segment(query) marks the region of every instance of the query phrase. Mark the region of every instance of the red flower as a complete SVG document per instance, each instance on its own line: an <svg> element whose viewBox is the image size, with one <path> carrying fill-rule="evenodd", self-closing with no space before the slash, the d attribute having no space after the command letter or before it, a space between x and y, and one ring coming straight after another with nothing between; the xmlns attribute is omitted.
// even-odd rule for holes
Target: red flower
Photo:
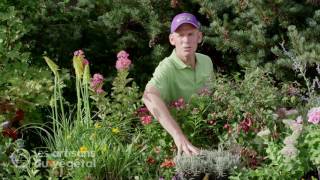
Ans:
<svg viewBox="0 0 320 180"><path fill-rule="evenodd" d="M5 128L4 130L3 128L2 134L3 136L11 138L14 140L16 140L18 136L18 133L16 129L14 128Z"/></svg>
<svg viewBox="0 0 320 180"><path fill-rule="evenodd" d="M140 107L136 112L136 114L140 117L147 115L149 115L149 109L148 111L147 107L143 106L144 107Z"/></svg>
<svg viewBox="0 0 320 180"><path fill-rule="evenodd" d="M14 121L20 121L24 119L24 111L20 109L19 109L15 112L15 116L13 120Z"/></svg>
<svg viewBox="0 0 320 180"><path fill-rule="evenodd" d="M161 163L160 167L161 167L164 168L162 167L169 168L176 166L175 165L174 161L171 159L165 159L165 161Z"/></svg>
<svg viewBox="0 0 320 180"><path fill-rule="evenodd" d="M244 120L240 122L239 127L241 129L246 133L248 133L248 132L250 129L252 125L252 119L249 113L248 117L247 115Z"/></svg>
<svg viewBox="0 0 320 180"><path fill-rule="evenodd" d="M156 162L156 161L153 157L149 156L146 161L148 164L155 164Z"/></svg>

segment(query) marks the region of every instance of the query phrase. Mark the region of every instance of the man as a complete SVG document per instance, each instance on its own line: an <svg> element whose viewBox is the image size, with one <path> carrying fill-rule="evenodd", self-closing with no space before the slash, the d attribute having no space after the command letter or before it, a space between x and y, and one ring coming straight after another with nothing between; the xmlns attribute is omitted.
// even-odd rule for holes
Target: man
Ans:
<svg viewBox="0 0 320 180"><path fill-rule="evenodd" d="M151 113L167 131L172 137L178 149L178 154L185 153L189 155L199 154L199 149L191 144L189 140L186 137L177 123L171 115L166 104L181 97L188 101L190 97L204 86L206 82L211 76L213 72L213 66L210 58L207 56L196 52L198 44L202 42L202 32L200 32L200 24L194 15L187 13L181 13L174 17L171 24L171 32L169 36L169 41L175 48L170 56L161 61L157 68L156 68L152 78L146 86L143 97L143 101Z"/></svg>

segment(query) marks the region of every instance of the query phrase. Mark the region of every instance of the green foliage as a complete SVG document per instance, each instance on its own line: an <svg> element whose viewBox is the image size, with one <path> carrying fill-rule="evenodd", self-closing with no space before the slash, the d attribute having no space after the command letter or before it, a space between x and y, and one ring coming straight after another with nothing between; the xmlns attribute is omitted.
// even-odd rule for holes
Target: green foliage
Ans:
<svg viewBox="0 0 320 180"><path fill-rule="evenodd" d="M137 134L127 134L133 132L138 132L133 126L134 111L139 104L138 100L139 96L137 87L133 81L131 86L127 85L133 79L127 79L128 70L119 71L118 75L113 84L114 85L111 98L105 97L106 93L99 93L91 86L94 89L89 89L90 79L89 66L83 64L84 55L75 55L73 58L74 68L76 72L76 86L77 100L76 113L65 112L64 108L66 105L63 99L62 92L62 84L58 70L59 68L53 61L48 58L44 58L55 75L55 80L54 95L52 101L52 106L53 134L48 136L46 140L49 150L47 157L53 167L48 168L50 172L60 171L59 176L68 177L79 179L93 177L99 179L105 178L118 179L122 179L125 177L132 177L137 174L136 170L130 167L135 167L140 156L140 152L144 149L137 148L141 137ZM92 116L91 107L97 108L98 112ZM82 166L67 166L68 161L73 165L83 162ZM57 157L53 155L58 152L66 153ZM91 106L89 95L94 101ZM74 156L69 152L75 152L78 153ZM97 116L102 119L92 119ZM84 156L89 153L91 156Z"/></svg>
<svg viewBox="0 0 320 180"><path fill-rule="evenodd" d="M310 149L306 148L304 142L305 142L303 136L297 135L296 130L293 130L292 134L286 137L284 141L284 145L280 144L275 141L266 141L267 146L266 150L267 156L265 157L269 163L264 164L256 169L243 169L229 178L231 179L254 179L258 178L265 179L286 179L299 178L303 176L306 172L310 171L310 164L309 155ZM294 125L295 121L291 120L293 124L290 124L291 128L296 128L298 124ZM300 139L291 140L293 135ZM297 131L301 131L303 129L301 128ZM298 125L302 127L302 124Z"/></svg>
<svg viewBox="0 0 320 180"><path fill-rule="evenodd" d="M43 68L31 65L29 48L29 45L23 43L23 37L30 32L31 28L30 24L23 23L23 12L19 10L8 1L1 1L0 6L1 13L0 14L0 71L1 75L0 80L0 101L8 101L14 105L16 109L21 108L26 114L27 119L24 121L28 123L40 121L39 114L36 109L36 107L48 105L49 99L49 95L52 91L53 84L49 77L50 77L50 73Z"/></svg>
<svg viewBox="0 0 320 180"><path fill-rule="evenodd" d="M6 141L5 143L1 142L0 149L1 154L0 161L1 162L0 167L1 172L0 175L1 178L4 179L10 178L11 179L17 180L22 178L28 180L39 180L47 173L44 169L41 173L38 166L41 159L40 155L34 151L30 153L30 152L23 147L24 145L24 141L22 140L18 140L14 142L12 142Z"/></svg>
<svg viewBox="0 0 320 180"><path fill-rule="evenodd" d="M200 117L205 124L198 130L203 132L209 130L209 136L222 138L220 140L228 138L229 135L237 139L238 143L243 144L250 144L249 139L254 139L256 132L265 127L272 129L277 126L274 115L274 112L277 108L295 104L297 101L289 97L274 86L273 82L268 75L262 69L257 69L255 70L247 70L242 81L239 75L237 75L232 78L218 75L212 82L210 87L213 94L207 98L201 97L190 103L191 108L199 107L199 112L196 117ZM208 139L208 134L203 139ZM211 141L211 145L217 141ZM202 101L202 105L198 103ZM186 123L190 123L187 120Z"/></svg>
<svg viewBox="0 0 320 180"><path fill-rule="evenodd" d="M304 139L304 144L307 146L305 147L308 151L308 155L313 165L319 168L320 166L320 138L319 127L312 125L306 128L306 135Z"/></svg>

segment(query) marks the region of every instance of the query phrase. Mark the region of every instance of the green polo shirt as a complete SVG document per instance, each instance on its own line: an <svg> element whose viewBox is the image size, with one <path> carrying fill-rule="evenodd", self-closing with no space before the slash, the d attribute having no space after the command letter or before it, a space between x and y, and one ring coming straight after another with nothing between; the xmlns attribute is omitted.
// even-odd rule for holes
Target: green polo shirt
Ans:
<svg viewBox="0 0 320 180"><path fill-rule="evenodd" d="M191 95L195 94L199 90L206 85L206 84L213 75L213 67L211 59L207 56L196 52L196 66L194 70L190 67L183 63L177 56L174 49L171 55L160 62L155 71L152 78L148 83L152 85L157 88L161 95L161 97L167 104L181 97L186 101L190 100Z"/></svg>

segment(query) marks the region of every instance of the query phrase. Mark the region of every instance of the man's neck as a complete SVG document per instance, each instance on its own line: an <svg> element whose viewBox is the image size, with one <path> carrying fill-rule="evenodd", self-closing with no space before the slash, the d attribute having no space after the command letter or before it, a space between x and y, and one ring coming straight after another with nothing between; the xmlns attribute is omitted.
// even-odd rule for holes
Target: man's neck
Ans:
<svg viewBox="0 0 320 180"><path fill-rule="evenodd" d="M188 66L189 66L193 69L195 69L196 63L196 59L195 55L186 57L182 56L181 56L177 54L177 55L182 62Z"/></svg>

